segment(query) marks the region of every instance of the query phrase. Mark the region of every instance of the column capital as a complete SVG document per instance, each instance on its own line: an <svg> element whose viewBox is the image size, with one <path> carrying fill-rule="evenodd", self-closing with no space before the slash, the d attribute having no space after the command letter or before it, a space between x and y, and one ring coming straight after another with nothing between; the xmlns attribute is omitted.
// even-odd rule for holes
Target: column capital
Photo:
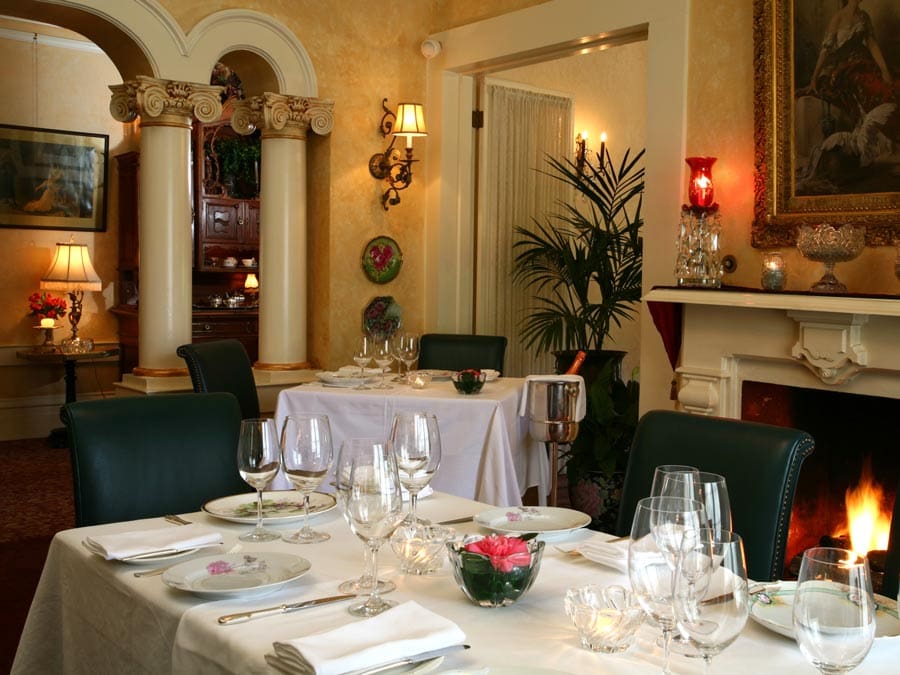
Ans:
<svg viewBox="0 0 900 675"><path fill-rule="evenodd" d="M142 125L159 125L190 126L194 117L203 122L214 122L222 116L222 107L220 96L223 87L219 86L159 79L142 76L119 85L111 85L112 97L110 103L110 111L115 120L122 122L129 122L140 116Z"/></svg>
<svg viewBox="0 0 900 675"><path fill-rule="evenodd" d="M287 95L267 92L259 96L252 97L235 103L231 124L234 130L242 134L249 134L257 128L261 128L264 136L275 136L305 139L309 129L320 135L328 134L332 129L334 122L334 101L315 98Z"/></svg>

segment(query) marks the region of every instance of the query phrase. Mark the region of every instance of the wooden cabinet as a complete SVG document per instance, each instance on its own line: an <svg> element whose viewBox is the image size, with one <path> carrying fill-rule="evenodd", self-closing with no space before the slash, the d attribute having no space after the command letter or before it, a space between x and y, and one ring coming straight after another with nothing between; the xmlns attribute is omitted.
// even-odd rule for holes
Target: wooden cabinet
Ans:
<svg viewBox="0 0 900 675"><path fill-rule="evenodd" d="M233 131L227 121L213 124L196 123L194 132L195 182L196 187L195 268L200 271L228 271L233 269L224 265L225 259L231 257L239 262L244 259L259 260L259 172L260 140L258 131L248 136L242 136Z"/></svg>

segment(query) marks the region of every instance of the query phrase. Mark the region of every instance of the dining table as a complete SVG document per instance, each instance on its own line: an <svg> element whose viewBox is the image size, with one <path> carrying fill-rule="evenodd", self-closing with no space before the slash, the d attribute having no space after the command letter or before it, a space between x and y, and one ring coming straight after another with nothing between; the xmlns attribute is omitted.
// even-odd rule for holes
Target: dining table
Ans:
<svg viewBox="0 0 900 675"><path fill-rule="evenodd" d="M394 414L399 411L431 413L436 416L440 433L442 457L440 467L431 484L434 489L498 506L519 506L527 489L536 486L538 504L544 505L550 489L550 471L547 451L543 444L532 439L528 432L529 418L521 413L521 401L525 393L526 378L501 377L486 383L478 394L466 395L457 392L447 374L418 389L403 383L389 381L390 388L359 389L347 386L333 386L326 382L311 382L282 390L277 399L275 418L279 430L286 415L301 413L323 413L329 417L335 454L345 439L365 437L388 437ZM291 486L282 475L273 484L273 488L286 489Z"/></svg>
<svg viewBox="0 0 900 675"><path fill-rule="evenodd" d="M184 560L232 551L240 544L242 553L257 556L278 552L301 557L311 565L308 572L266 596L211 597L170 587L161 576L135 577L135 571L149 567L101 558L82 545L86 537L166 527L163 517L65 530L54 536L11 671L17 675L41 673L117 673L238 674L275 673L265 659L275 642L311 635L360 620L348 613L346 601L221 626L218 616L336 594L340 582L360 575L363 562L361 541L352 533L337 507L313 516L315 527L332 535L327 542L299 546L281 541L253 544L237 540L252 525L223 520L204 511L181 515L185 520L215 528L222 536L221 546L193 553ZM397 588L385 597L401 602L411 600L460 626L471 649L448 654L435 672L536 675L598 673L639 675L661 672L662 651L657 643L658 629L646 622L638 630L636 642L621 654L603 654L582 647L575 629L563 608L567 588L587 584L629 586L626 573L571 553L571 549L588 538L606 536L582 529L545 532L544 554L534 585L511 606L482 608L469 601L456 584L447 560L433 575L403 575L390 544L379 552L379 576L394 581ZM804 658L795 642L750 620L735 642L712 660L712 673L781 675L817 672ZM438 521L467 517L493 509L490 505L438 492L420 501L419 515ZM895 672L900 638L877 638L868 657L853 673L871 675ZM672 673L703 673L703 661L675 654L671 661ZM452 526L458 535L487 532L471 520ZM269 526L285 532L298 527L298 521Z"/></svg>

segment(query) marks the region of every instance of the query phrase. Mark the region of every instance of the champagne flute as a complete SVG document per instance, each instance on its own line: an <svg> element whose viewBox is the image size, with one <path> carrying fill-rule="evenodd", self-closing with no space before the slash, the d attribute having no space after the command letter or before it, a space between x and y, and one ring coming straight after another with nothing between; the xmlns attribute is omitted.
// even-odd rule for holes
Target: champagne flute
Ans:
<svg viewBox="0 0 900 675"><path fill-rule="evenodd" d="M346 521L350 523L346 507L349 482L350 471L354 458L363 452L372 443L378 440L361 438L345 440L342 444L335 462L335 492L339 507ZM364 545L364 572L360 577L342 582L338 588L339 592L344 593L369 594L372 588L373 584L377 584L377 589L380 595L397 589L393 581L382 579L377 579L373 570L373 555L370 548Z"/></svg>
<svg viewBox="0 0 900 675"><path fill-rule="evenodd" d="M374 343L373 339L368 335L362 335L357 341L353 356L353 360L360 369L359 375L361 382L354 389L368 389L372 388L365 384L365 366L371 362L373 357Z"/></svg>
<svg viewBox="0 0 900 675"><path fill-rule="evenodd" d="M375 343L373 357L376 364L379 368L381 372L381 379L379 383L375 388L378 389L391 389L393 386L385 382L385 371L391 365L393 358L390 339L380 337Z"/></svg>
<svg viewBox="0 0 900 675"><path fill-rule="evenodd" d="M331 537L328 533L314 530L309 525L309 507L310 495L323 481L331 465L333 455L331 430L328 417L323 414L299 414L286 416L283 424L281 438L282 462L286 476L303 497L304 511L303 527L299 530L282 536L283 540L290 543L307 544L325 541Z"/></svg>
<svg viewBox="0 0 900 675"><path fill-rule="evenodd" d="M372 553L372 576L377 579L377 554L379 549L392 534L402 520L402 494L396 459L388 442L377 439L366 444L360 452L352 458L346 489L346 516L352 531L366 543ZM370 594L365 602L352 605L347 609L352 615L368 617L374 616L397 604L379 597L377 584L372 584Z"/></svg>
<svg viewBox="0 0 900 675"><path fill-rule="evenodd" d="M243 480L257 490L257 520L255 528L239 537L241 541L262 542L275 540L281 537L280 533L265 529L262 524L262 490L277 473L280 465L280 451L277 431L274 419L246 419L241 422L237 453L238 470Z"/></svg>
<svg viewBox="0 0 900 675"><path fill-rule="evenodd" d="M825 547L814 547L803 552L793 603L793 624L796 640L805 658L822 673L841 673L850 671L860 664L869 652L875 636L875 607L870 570L866 557L844 549Z"/></svg>
<svg viewBox="0 0 900 675"><path fill-rule="evenodd" d="M428 520L417 518L417 495L431 480L441 461L441 443L437 417L423 412L397 412L394 417L391 434L391 441L397 461L401 483L410 494L410 512L403 523L413 526L417 524L429 524Z"/></svg>
<svg viewBox="0 0 900 675"><path fill-rule="evenodd" d="M743 542L740 536L728 530L701 528L698 536L685 539L674 585L675 614L678 630L703 657L705 672L709 673L711 659L731 644L743 630L749 615L749 595Z"/></svg>
<svg viewBox="0 0 900 675"><path fill-rule="evenodd" d="M663 632L664 673L669 673L670 643L675 624L674 605L674 589L675 571L685 533L697 536L703 505L694 500L660 497L651 497L639 500L635 511L628 549L628 573L632 588L646 614L658 623Z"/></svg>

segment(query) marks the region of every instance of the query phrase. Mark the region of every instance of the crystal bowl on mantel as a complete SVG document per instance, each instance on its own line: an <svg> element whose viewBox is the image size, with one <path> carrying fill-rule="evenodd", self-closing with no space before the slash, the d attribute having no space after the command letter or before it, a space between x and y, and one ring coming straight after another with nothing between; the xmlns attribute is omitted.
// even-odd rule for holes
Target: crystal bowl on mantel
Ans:
<svg viewBox="0 0 900 675"><path fill-rule="evenodd" d="M814 226L799 226L798 231L797 248L803 256L810 260L825 263L825 273L821 279L810 287L811 291L826 293L846 293L848 288L833 275L835 263L853 260L861 254L865 245L865 227L851 225L833 226L827 223Z"/></svg>

